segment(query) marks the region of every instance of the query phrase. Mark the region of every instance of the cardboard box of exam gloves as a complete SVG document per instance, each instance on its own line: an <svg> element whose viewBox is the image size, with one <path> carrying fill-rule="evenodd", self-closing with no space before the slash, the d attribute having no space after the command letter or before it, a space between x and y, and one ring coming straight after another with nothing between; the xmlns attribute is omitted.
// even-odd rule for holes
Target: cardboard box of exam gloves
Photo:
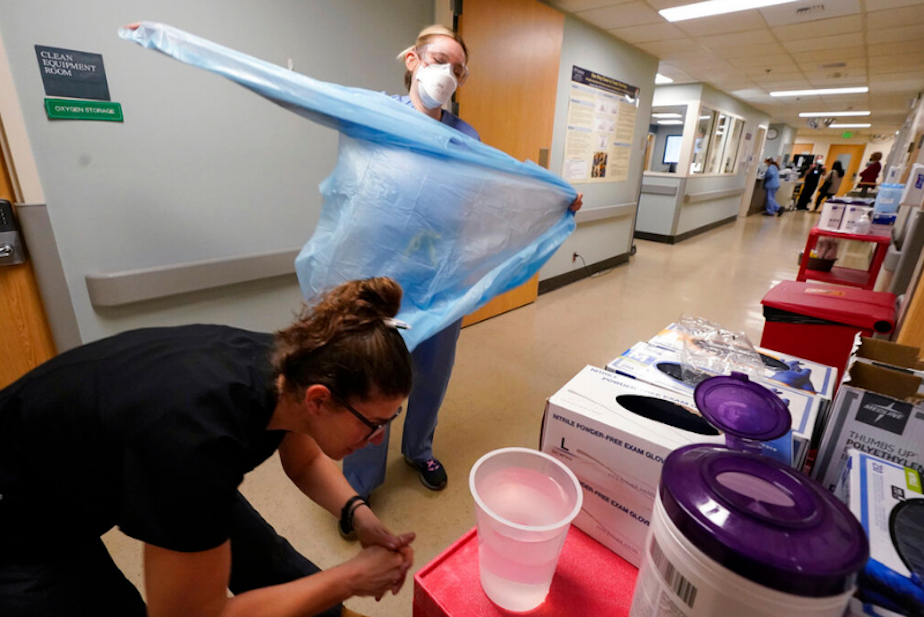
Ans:
<svg viewBox="0 0 924 617"><path fill-rule="evenodd" d="M607 364L606 370L634 379L692 398L696 385L712 375L704 373L684 374L679 351L647 343L640 342ZM819 423L823 416L825 400L807 390L798 390L787 387L776 381L762 379L754 381L778 395L790 410L794 438L792 466L801 468L812 445L812 440L820 429Z"/></svg>
<svg viewBox="0 0 924 617"><path fill-rule="evenodd" d="M564 462L576 475L584 491L583 508L574 521L576 526L634 565L640 566L664 459L675 448L694 443L725 443L725 439L697 413L693 398L620 376L588 365L547 401L544 417L540 449Z"/></svg>
<svg viewBox="0 0 924 617"><path fill-rule="evenodd" d="M910 351L892 343L864 338L856 355L863 359L854 358L833 402L819 450L812 471L812 477L833 490L841 476L851 448L921 472L924 471L924 406L919 397L922 379L913 369L900 367L896 363L916 364L919 351L913 347Z"/></svg>
<svg viewBox="0 0 924 617"><path fill-rule="evenodd" d="M795 390L803 390L829 401L832 399L838 383L838 376L835 368L777 351L755 347L764 366L764 379ZM678 323L671 323L648 341L650 344L681 353L684 345L684 334Z"/></svg>

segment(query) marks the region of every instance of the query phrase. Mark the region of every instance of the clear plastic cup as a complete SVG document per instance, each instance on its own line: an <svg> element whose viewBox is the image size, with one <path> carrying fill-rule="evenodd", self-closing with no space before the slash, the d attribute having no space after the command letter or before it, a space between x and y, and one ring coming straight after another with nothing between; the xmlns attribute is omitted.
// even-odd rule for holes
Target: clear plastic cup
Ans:
<svg viewBox="0 0 924 617"><path fill-rule="evenodd" d="M517 612L529 611L541 605L547 596L570 524L581 509L582 491L575 475L560 462L546 454L526 448L504 448L486 454L475 463L470 474L470 487L475 503L481 584L488 598L502 608Z"/></svg>

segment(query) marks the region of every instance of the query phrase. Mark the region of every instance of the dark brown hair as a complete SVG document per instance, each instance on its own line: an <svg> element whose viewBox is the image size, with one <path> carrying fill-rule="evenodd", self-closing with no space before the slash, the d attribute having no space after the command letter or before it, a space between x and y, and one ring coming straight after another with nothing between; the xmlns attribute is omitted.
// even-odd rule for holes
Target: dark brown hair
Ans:
<svg viewBox="0 0 924 617"><path fill-rule="evenodd" d="M468 61L468 53L467 48L461 36L451 29L440 25L432 25L422 30L419 34L415 44L402 51L397 57L400 61L404 62L408 53L428 44L438 36L446 36L456 41L461 47L465 56L466 64ZM410 91L413 75L412 71L406 70L404 80L407 90Z"/></svg>
<svg viewBox="0 0 924 617"><path fill-rule="evenodd" d="M284 394L295 395L312 385L324 385L340 400L353 396L363 401L376 396L395 397L408 395L412 384L412 372L410 356L403 339L396 328L387 325L384 320L395 316L399 311L402 295L401 287L392 278L380 277L345 283L326 293L313 304L305 307L297 320L288 327L275 333L276 340L272 360L275 376L283 375Z"/></svg>

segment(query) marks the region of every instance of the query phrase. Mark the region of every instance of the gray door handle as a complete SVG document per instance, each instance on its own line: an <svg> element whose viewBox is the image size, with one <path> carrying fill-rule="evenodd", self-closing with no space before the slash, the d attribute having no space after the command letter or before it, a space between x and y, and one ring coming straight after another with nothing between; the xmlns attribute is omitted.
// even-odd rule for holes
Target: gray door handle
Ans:
<svg viewBox="0 0 924 617"><path fill-rule="evenodd" d="M4 258L12 256L14 252L13 245L5 243L6 244L0 244L0 258Z"/></svg>

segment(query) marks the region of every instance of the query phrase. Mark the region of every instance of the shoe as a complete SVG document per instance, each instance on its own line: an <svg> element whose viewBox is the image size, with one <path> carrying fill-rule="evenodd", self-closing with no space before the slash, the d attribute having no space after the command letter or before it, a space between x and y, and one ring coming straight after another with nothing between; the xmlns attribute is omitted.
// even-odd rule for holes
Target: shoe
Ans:
<svg viewBox="0 0 924 617"><path fill-rule="evenodd" d="M444 468L440 462L434 458L424 462L416 462L405 457L405 461L410 465L418 470L420 480L422 484L430 490L439 491L445 488L448 480L446 472Z"/></svg>
<svg viewBox="0 0 924 617"><path fill-rule="evenodd" d="M764 217L765 216L774 216L774 214L769 212L766 212L766 211L762 213Z"/></svg>
<svg viewBox="0 0 924 617"><path fill-rule="evenodd" d="M784 209L782 208L781 208L776 212L776 216L780 217L784 213Z"/></svg>

